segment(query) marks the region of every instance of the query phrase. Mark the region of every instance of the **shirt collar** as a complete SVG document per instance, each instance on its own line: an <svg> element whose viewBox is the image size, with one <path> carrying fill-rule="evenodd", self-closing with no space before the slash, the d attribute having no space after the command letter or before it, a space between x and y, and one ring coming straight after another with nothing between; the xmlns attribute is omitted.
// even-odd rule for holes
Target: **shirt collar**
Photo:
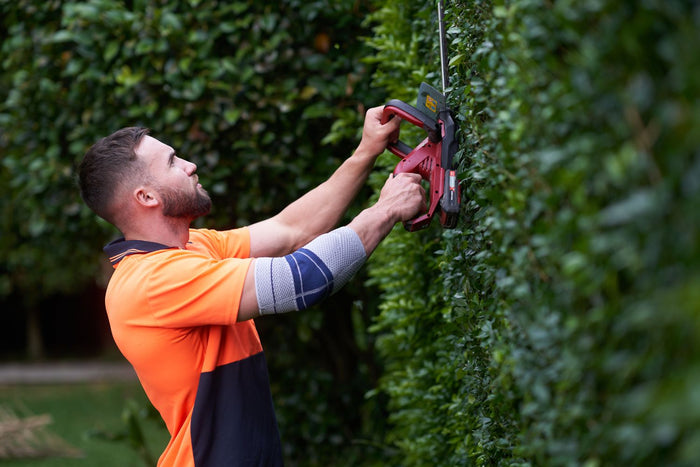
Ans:
<svg viewBox="0 0 700 467"><path fill-rule="evenodd" d="M143 254L165 249L177 248L154 242L139 240L126 240L122 237L111 242L105 246L103 250L107 255L112 265L115 266L123 259L127 256L133 254Z"/></svg>

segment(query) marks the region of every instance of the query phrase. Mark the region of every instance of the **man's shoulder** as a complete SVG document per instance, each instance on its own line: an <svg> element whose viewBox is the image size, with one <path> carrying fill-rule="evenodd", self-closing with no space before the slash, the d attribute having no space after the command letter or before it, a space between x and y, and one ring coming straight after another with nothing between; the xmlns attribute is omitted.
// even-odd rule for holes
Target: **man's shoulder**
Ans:
<svg viewBox="0 0 700 467"><path fill-rule="evenodd" d="M222 258L245 258L249 256L250 244L250 235L247 227L226 230L202 229L190 229L190 238L187 246L187 250L209 254Z"/></svg>

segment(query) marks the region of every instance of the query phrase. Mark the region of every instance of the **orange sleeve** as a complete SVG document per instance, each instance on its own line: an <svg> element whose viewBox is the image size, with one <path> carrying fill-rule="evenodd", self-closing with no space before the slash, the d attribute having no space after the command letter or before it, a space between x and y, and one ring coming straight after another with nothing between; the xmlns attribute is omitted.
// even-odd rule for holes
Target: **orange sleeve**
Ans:
<svg viewBox="0 0 700 467"><path fill-rule="evenodd" d="M206 325L229 325L236 323L243 286L247 272L252 260L235 258L219 260L209 258L196 252L173 250L166 253L160 252L147 277L145 286L150 314L157 326L168 328L192 327ZM146 256L142 261L151 261Z"/></svg>

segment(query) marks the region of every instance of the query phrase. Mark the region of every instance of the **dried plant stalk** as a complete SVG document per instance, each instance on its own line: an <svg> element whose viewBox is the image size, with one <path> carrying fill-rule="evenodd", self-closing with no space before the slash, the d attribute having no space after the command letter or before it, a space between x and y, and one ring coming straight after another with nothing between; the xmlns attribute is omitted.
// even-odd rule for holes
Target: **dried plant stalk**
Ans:
<svg viewBox="0 0 700 467"><path fill-rule="evenodd" d="M82 457L81 451L73 447L58 436L50 432L47 427L52 421L50 414L32 415L21 418L11 409L0 406L0 459L36 458L57 457Z"/></svg>

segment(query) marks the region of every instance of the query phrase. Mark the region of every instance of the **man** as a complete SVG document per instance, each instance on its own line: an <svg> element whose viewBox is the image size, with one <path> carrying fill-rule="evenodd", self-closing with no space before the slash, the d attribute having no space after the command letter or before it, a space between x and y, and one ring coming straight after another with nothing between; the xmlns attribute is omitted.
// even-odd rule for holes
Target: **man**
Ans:
<svg viewBox="0 0 700 467"><path fill-rule="evenodd" d="M307 308L342 287L397 222L410 219L426 207L419 175L405 173L388 179L376 203L359 214L346 226L333 230L370 173L377 156L398 136L399 118L380 124L382 107L367 111L361 141L355 152L326 181L269 219L243 228L226 231L190 229L192 220L209 212L211 200L198 181L195 164L180 158L171 147L148 135L144 128L124 128L101 140L88 150L79 169L81 195L93 211L117 227L125 237L104 247L115 269L106 293L106 307L114 339L124 356L131 362L148 397L164 419L172 438L159 461L159 466L195 466L282 465L281 445L270 392L265 359L252 317Z"/></svg>

